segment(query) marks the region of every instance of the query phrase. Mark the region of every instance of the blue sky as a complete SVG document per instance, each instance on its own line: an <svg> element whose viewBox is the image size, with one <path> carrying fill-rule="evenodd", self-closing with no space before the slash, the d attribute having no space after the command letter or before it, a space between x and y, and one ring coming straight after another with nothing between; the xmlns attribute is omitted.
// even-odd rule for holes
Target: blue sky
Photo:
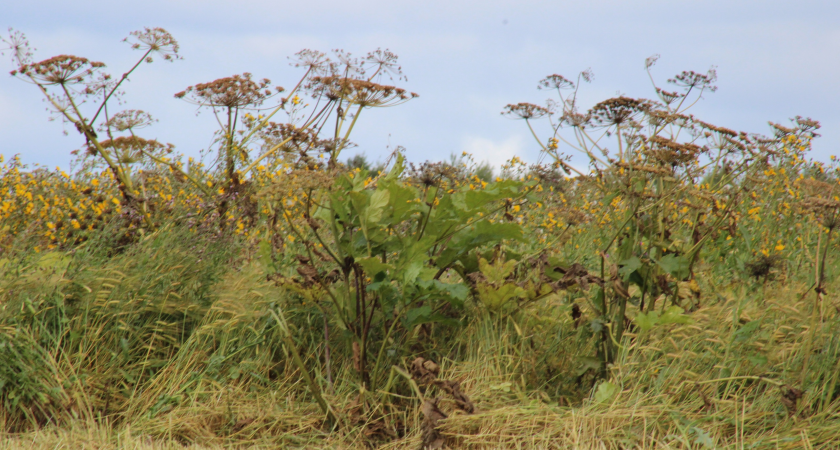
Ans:
<svg viewBox="0 0 840 450"><path fill-rule="evenodd" d="M302 73L288 65L287 57L306 47L326 51L337 47L361 56L381 46L398 54L408 81L398 84L421 96L399 107L363 113L352 138L367 155L377 160L398 144L406 147L410 161L437 160L465 150L496 165L515 155L534 161L538 150L523 123L499 116L504 105L521 101L543 103L547 93L536 89L537 81L554 72L571 78L590 67L596 78L584 87L579 97L585 107L618 94L651 99L655 95L643 69L645 57L662 55L652 73L661 83L683 70L703 72L717 65L719 91L708 95L691 112L706 122L749 132L769 133L767 121L782 122L799 114L820 120L823 126L811 156L822 161L840 152L840 3L825 1L690 1L442 1L406 2L384 1L231 2L222 0L118 2L108 1L8 2L3 7L0 24L24 31L37 51L36 61L60 54L73 54L105 62L111 74L121 74L137 56L121 39L143 26L164 27L180 42L183 61L142 66L126 87L126 108L144 109L161 121L143 134L175 145L178 152L193 156L210 144L215 123L210 114L195 115L195 107L172 96L188 86L247 71L290 89ZM0 77L0 155L21 154L25 162L69 167L70 153L84 141L75 131L50 118L36 88L6 75ZM14 69L6 56L0 62L3 74Z"/></svg>

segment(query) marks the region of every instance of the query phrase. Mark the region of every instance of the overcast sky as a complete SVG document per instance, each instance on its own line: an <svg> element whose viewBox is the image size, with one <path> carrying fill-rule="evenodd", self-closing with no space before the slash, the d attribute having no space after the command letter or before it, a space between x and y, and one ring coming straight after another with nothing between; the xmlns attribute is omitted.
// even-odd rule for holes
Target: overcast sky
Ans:
<svg viewBox="0 0 840 450"><path fill-rule="evenodd" d="M590 67L596 76L579 95L584 107L619 94L652 99L655 95L644 71L644 59L656 53L662 56L652 73L661 83L683 70L703 72L717 65L719 91L708 95L691 111L702 120L733 129L769 134L768 121L785 123L797 114L820 120L823 126L811 156L822 161L840 152L840 1L798 1L543 1L325 1L283 2L258 0L233 2L219 0L118 2L45 0L36 2L3 2L0 23L23 31L37 50L36 61L60 54L73 54L106 63L111 74L122 74L138 55L120 41L130 32L146 26L166 28L180 43L183 61L142 66L127 85L126 108L143 109L161 121L144 132L144 136L175 144L177 152L193 156L210 144L215 123L210 114L195 115L195 107L172 96L188 86L247 71L290 89L302 73L288 65L287 57L306 47L324 51L340 48L360 56L381 46L398 54L408 81L399 84L421 97L395 108L364 112L351 139L372 159L383 158L389 147L406 146L410 161L437 160L465 150L496 165L515 155L534 161L538 148L523 123L499 116L504 105L524 101L542 103L548 94L535 88L537 81L554 72L570 78ZM36 87L0 74L0 155L21 154L25 162L68 167L71 152L84 141L72 128L51 121ZM4 74L13 69L7 55L0 62Z"/></svg>

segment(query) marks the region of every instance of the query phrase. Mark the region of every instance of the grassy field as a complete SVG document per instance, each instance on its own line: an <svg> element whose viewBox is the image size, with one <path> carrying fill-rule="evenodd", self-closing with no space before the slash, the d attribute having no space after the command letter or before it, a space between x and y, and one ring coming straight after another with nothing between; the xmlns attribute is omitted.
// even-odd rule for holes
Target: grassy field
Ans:
<svg viewBox="0 0 840 450"><path fill-rule="evenodd" d="M840 167L835 159L814 162L808 155L820 123L798 116L787 125L770 123L770 136L738 132L700 120L687 112L705 94L713 93L716 74L685 71L668 80L670 92L655 85L656 101L619 96L581 110L575 95L592 74L546 76L538 85L557 97L544 105L510 103L502 114L525 122L541 151L540 163L530 165L515 157L498 171L462 153L442 162L408 162L400 147L375 168L362 156L340 157L363 110L402 104L417 95L379 82L383 73L401 75L395 54L377 51L357 60L305 50L295 59L304 74L292 90L284 93L246 73L192 86L175 95L215 114L220 127L204 159L181 158L170 145L138 136L155 121L143 110L108 111L127 78L106 77L103 64L67 54L35 63L21 33L5 38L18 66L12 74L40 88L48 104L85 139L70 171L23 165L18 157L0 161L0 448L382 448L769 449L840 448L840 310L837 230L840 226ZM128 38L143 55L127 75L155 56L177 61L179 46L165 30L146 28ZM565 152L578 152L590 162L587 170L575 167Z"/></svg>

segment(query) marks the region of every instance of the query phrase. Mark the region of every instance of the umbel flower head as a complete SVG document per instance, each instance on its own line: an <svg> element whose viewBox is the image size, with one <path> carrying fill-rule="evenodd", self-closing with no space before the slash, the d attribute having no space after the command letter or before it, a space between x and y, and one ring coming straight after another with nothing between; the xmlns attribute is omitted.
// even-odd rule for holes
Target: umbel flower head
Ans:
<svg viewBox="0 0 840 450"><path fill-rule="evenodd" d="M171 153L175 147L171 144L164 144L154 140L150 140L135 136L125 136L123 137L118 137L112 140L105 140L100 143L102 148L113 151L121 163L130 164L139 161L144 154L150 154L158 156L162 156ZM95 149L89 146L88 153L94 153Z"/></svg>
<svg viewBox="0 0 840 450"><path fill-rule="evenodd" d="M10 73L14 76L21 75L26 77L41 85L63 85L80 84L89 81L97 70L105 66L105 64L100 62L91 61L86 58L70 55L60 55L38 62L24 65Z"/></svg>
<svg viewBox="0 0 840 450"><path fill-rule="evenodd" d="M622 96L603 101L595 105L589 112L591 119L591 123L596 126L619 126L631 119L637 114L649 111L652 107L651 102L646 100L639 100Z"/></svg>
<svg viewBox="0 0 840 450"><path fill-rule="evenodd" d="M506 116L528 120L529 119L537 119L549 114L549 109L534 104L521 102L516 104L507 104L501 114Z"/></svg>
<svg viewBox="0 0 840 450"><path fill-rule="evenodd" d="M684 88L684 90L689 91L693 89L707 89L712 92L716 91L717 87L712 84L717 80L717 75L716 70L713 66L706 74L702 74L692 71L684 71L676 76L672 79L666 80L670 83Z"/></svg>
<svg viewBox="0 0 840 450"><path fill-rule="evenodd" d="M157 27L153 28L145 27L142 31L138 30L130 33L130 37L123 40L127 42L131 39L138 41L132 44L132 49L144 51L148 53L145 59L146 63L152 63L151 53L156 53L162 55L164 60L172 62L183 58L178 54L179 46L176 40L165 29Z"/></svg>
<svg viewBox="0 0 840 450"><path fill-rule="evenodd" d="M119 131L130 131L145 128L157 121L151 115L141 110L126 110L117 113L101 126L102 131L109 129Z"/></svg>
<svg viewBox="0 0 840 450"><path fill-rule="evenodd" d="M538 89L575 89L575 83L562 76L563 75L554 74L548 76L542 80L539 81L538 85Z"/></svg>
<svg viewBox="0 0 840 450"><path fill-rule="evenodd" d="M266 99L283 91L283 87L276 87L274 93L269 87L272 82L268 79L264 79L258 82L251 79L252 75L246 72L241 75L236 75L229 77L221 78L211 82L198 84L176 94L175 97L200 106L215 107L238 108L261 105Z"/></svg>
<svg viewBox="0 0 840 450"><path fill-rule="evenodd" d="M384 85L364 80L335 76L313 77L310 88L313 92L322 94L331 100L341 99L350 103L364 107L385 107L399 105L419 96L418 94L394 86Z"/></svg>

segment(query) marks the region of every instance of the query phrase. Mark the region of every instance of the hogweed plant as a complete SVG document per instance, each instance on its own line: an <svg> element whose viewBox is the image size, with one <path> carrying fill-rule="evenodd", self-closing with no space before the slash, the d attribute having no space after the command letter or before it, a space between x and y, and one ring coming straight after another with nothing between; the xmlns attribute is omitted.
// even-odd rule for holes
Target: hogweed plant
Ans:
<svg viewBox="0 0 840 450"><path fill-rule="evenodd" d="M181 60L179 45L172 35L162 28L147 28L132 33L124 40L143 53L135 64L118 79L104 72L105 64L73 55L62 55L33 63L33 52L24 34L11 30L4 42L16 67L11 74L37 87L44 95L52 112L75 128L85 139L84 149L92 156L100 158L118 181L124 204L138 215L147 229L155 229L145 185L132 166L149 162L166 167L175 173L175 177L190 183L207 200L216 204L221 219L235 220L229 210L231 198L249 198L241 193L245 179L262 171L276 171L286 158L276 158L279 151L298 156L296 163L315 168L326 154L329 165L334 168L342 151L352 145L349 138L363 110L398 105L418 96L401 88L378 83L384 77L404 79L396 54L379 48L360 59L340 50L335 50L336 62L317 51L302 50L291 64L306 70L295 86L274 105L265 105L285 90L281 87L272 88L270 79L254 80L249 72L191 86L174 96L212 111L220 126L217 137L218 159L207 169L185 169L182 162L172 156L173 146L142 138L134 132L152 124L154 120L148 113L136 110L112 111L131 75L144 63L152 63L157 55L168 61ZM270 120L282 111L289 117L288 123L277 123ZM300 95L310 94L314 102L306 104ZM218 168L218 180L213 179L213 168Z"/></svg>
<svg viewBox="0 0 840 450"><path fill-rule="evenodd" d="M402 154L397 154L393 168L373 179L365 170L350 171L336 177L328 189L322 188L331 179L325 174L310 174L298 187L298 195L304 198L303 221L285 205L284 182L274 189L282 194L273 201L285 224L280 230L289 230L297 268L281 264L280 255L271 248L278 238L268 239L261 244L261 254L266 266L275 270L268 276L320 310L323 314L325 341L328 345L330 334L344 336L358 380L361 398L368 392L379 392L391 372L390 368L408 354L407 346L417 340L416 334L429 335L431 324L456 327L470 289L465 277L449 274L475 271L477 247L500 245L507 240L523 239L521 225L504 220L505 205L522 199L526 192L518 181L499 182L481 192L464 187L445 187L444 173L428 170L416 186L403 177L404 166ZM331 379L327 355L327 380Z"/></svg>
<svg viewBox="0 0 840 450"><path fill-rule="evenodd" d="M7 45L16 68L10 74L36 86L44 96L52 112L62 120L71 124L84 137L88 151L104 160L118 183L124 204L137 211L147 227L153 228L149 209L142 186L137 185L130 165L137 161L138 154L144 152L164 154L171 148L153 141L140 140L134 135L118 140L112 136L114 131L127 131L149 124L148 118L139 113L134 115L134 121L128 118L129 114L113 114L108 108L109 104L121 96L121 89L131 74L144 63L152 63L157 55L170 62L180 59L178 42L163 28L147 28L132 33L124 41L129 42L132 49L142 52L136 63L117 79L104 72L105 64L74 55L60 55L37 62L33 62L33 53L23 33L13 31L2 41ZM108 139L101 139L96 130L99 125L103 125Z"/></svg>
<svg viewBox="0 0 840 450"><path fill-rule="evenodd" d="M627 317L628 301L637 306L636 325L650 323L667 309L679 312L696 307L693 300L687 304L682 299L694 299L700 294L694 272L700 254L709 241L727 233L734 238L738 219L735 210L743 195L743 180L760 173L784 158L787 135L810 138L819 124L809 119L796 118L796 127L784 135L771 138L739 132L704 122L690 114L689 110L708 93L715 92L716 71L713 67L706 74L686 70L668 81L676 90L669 91L655 84L651 71L659 55L646 59L645 66L656 95L656 100L638 99L622 96L602 101L583 112L576 97L581 81L590 82L593 74L585 70L574 82L560 75L551 75L540 81L538 88L552 91L558 96L542 106L528 103L509 104L502 114L524 120L544 152L568 173L572 171L600 197L599 203L612 209L611 223L602 223L600 245L595 251L600 264L599 278L605 281L588 299L595 314L591 326L599 335L598 357L602 373L614 361L624 333L631 321ZM569 157L560 151L560 144L588 159L591 172L586 175L568 164ZM548 122L549 138L540 138L533 122L545 118ZM654 310L658 302L662 311Z"/></svg>

